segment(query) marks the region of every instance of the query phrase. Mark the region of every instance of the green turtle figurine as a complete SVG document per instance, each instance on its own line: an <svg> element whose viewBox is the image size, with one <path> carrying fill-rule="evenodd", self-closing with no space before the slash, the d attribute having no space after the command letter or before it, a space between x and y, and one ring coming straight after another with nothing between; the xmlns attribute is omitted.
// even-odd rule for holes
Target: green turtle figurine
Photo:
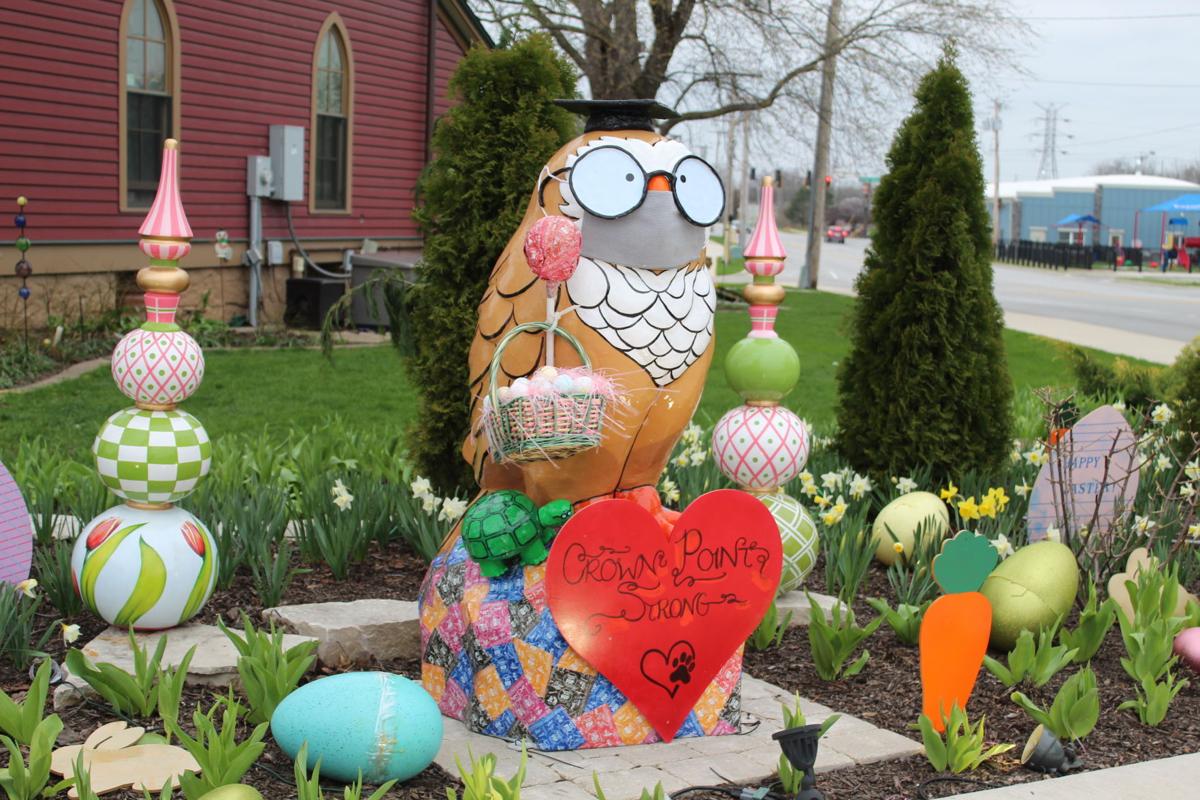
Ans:
<svg viewBox="0 0 1200 800"><path fill-rule="evenodd" d="M528 565L540 564L548 558L550 541L572 513L572 504L564 499L555 500L539 508L523 493L513 490L500 490L485 496L472 505L465 513L461 530L464 545L469 555L479 564L481 573L487 577L498 577L507 570L507 562L519 557L522 563Z"/></svg>

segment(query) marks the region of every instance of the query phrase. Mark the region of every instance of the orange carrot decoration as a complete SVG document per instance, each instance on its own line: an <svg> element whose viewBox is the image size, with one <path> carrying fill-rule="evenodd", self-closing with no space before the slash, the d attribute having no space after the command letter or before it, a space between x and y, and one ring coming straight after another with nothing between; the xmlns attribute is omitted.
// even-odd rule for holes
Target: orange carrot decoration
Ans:
<svg viewBox="0 0 1200 800"><path fill-rule="evenodd" d="M934 578L945 593L931 604L924 615L919 634L920 668L923 693L923 711L938 732L942 732L951 709L956 705L964 711L977 679L989 641L992 613L990 603L978 589L996 564L999 557L987 537L964 530L946 542L932 566Z"/></svg>

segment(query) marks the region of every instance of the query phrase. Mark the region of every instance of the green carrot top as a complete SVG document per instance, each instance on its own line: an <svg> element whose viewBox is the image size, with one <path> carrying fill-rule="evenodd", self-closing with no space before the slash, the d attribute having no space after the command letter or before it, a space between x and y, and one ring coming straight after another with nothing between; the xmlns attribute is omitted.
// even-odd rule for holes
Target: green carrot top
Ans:
<svg viewBox="0 0 1200 800"><path fill-rule="evenodd" d="M944 543L941 553L933 559L932 567L935 580L946 594L952 594L977 591L996 565L998 555L990 540L980 534L963 530Z"/></svg>

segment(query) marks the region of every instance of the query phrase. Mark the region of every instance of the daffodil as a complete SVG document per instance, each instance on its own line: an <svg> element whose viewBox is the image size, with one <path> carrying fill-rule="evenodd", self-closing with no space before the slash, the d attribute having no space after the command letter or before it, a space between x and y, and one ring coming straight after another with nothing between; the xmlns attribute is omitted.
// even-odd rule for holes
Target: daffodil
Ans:
<svg viewBox="0 0 1200 800"><path fill-rule="evenodd" d="M1053 542L1060 543L1062 538L1060 530L1055 526L1049 526L1046 530L1046 539Z"/></svg>
<svg viewBox="0 0 1200 800"><path fill-rule="evenodd" d="M1036 466L1041 466L1048 462L1049 458L1048 453L1041 446L1025 453L1025 457L1029 464Z"/></svg>
<svg viewBox="0 0 1200 800"><path fill-rule="evenodd" d="M818 494L813 497L814 503L818 506L822 508L829 506L831 501L823 495Z"/></svg>
<svg viewBox="0 0 1200 800"><path fill-rule="evenodd" d="M958 502L957 506L960 516L965 520L976 520L980 518L980 511L973 495L969 498Z"/></svg>
<svg viewBox="0 0 1200 800"><path fill-rule="evenodd" d="M1161 472L1171 467L1171 460L1169 456L1165 454L1159 454L1155 461L1155 472Z"/></svg>
<svg viewBox="0 0 1200 800"><path fill-rule="evenodd" d="M1112 403L1113 408L1123 413L1126 409L1126 404L1122 401L1119 401Z"/></svg>
<svg viewBox="0 0 1200 800"><path fill-rule="evenodd" d="M901 477L896 483L896 489L901 495L911 493L917 489L917 483L912 479L908 477Z"/></svg>
<svg viewBox="0 0 1200 800"><path fill-rule="evenodd" d="M669 478L664 477L660 484L660 492L664 501L668 503L677 503L680 499L680 492L675 482Z"/></svg>
<svg viewBox="0 0 1200 800"><path fill-rule="evenodd" d="M441 500L431 493L420 498L422 502L422 510L427 514L433 514L438 508L441 502Z"/></svg>
<svg viewBox="0 0 1200 800"><path fill-rule="evenodd" d="M437 519L452 522L457 521L465 512L468 505L466 501L458 498L445 498L442 502L441 509Z"/></svg>
<svg viewBox="0 0 1200 800"><path fill-rule="evenodd" d="M860 499L868 492L872 490L872 484L869 478L855 474L850 482L849 491L852 499Z"/></svg>
<svg viewBox="0 0 1200 800"><path fill-rule="evenodd" d="M997 505L994 497L990 493L979 502L976 510L979 517L986 516L993 519L996 517L997 509Z"/></svg>
<svg viewBox="0 0 1200 800"><path fill-rule="evenodd" d="M61 629L61 633L64 644L70 645L77 641L81 634L81 630L79 624L70 624L60 623Z"/></svg>
<svg viewBox="0 0 1200 800"><path fill-rule="evenodd" d="M1159 426L1163 426L1170 422L1174 415L1173 411L1165 402L1155 407L1151 413L1151 418L1154 423Z"/></svg>
<svg viewBox="0 0 1200 800"><path fill-rule="evenodd" d="M1190 481L1181 485L1179 492L1181 497L1186 498L1192 497L1197 492L1194 486Z"/></svg>
<svg viewBox="0 0 1200 800"><path fill-rule="evenodd" d="M951 481L948 486L940 491L940 497L943 501L950 502L959 496L959 489Z"/></svg>
<svg viewBox="0 0 1200 800"><path fill-rule="evenodd" d="M1134 530L1140 535L1145 536L1149 536L1154 528L1157 526L1157 523L1142 515L1136 515L1134 522Z"/></svg>
<svg viewBox="0 0 1200 800"><path fill-rule="evenodd" d="M16 584L15 589L27 598L35 598L35 591L38 585L37 579L32 578L28 578Z"/></svg>
<svg viewBox="0 0 1200 800"><path fill-rule="evenodd" d="M1198 523L1189 525L1188 530L1188 536L1193 538L1200 537L1200 523Z"/></svg>
<svg viewBox="0 0 1200 800"><path fill-rule="evenodd" d="M902 542L897 541L893 543L893 551L898 555L903 555L904 551L904 546Z"/></svg>
<svg viewBox="0 0 1200 800"><path fill-rule="evenodd" d="M814 477L812 473L806 470L799 473L798 477L803 487L814 483Z"/></svg>
<svg viewBox="0 0 1200 800"><path fill-rule="evenodd" d="M337 479L331 490L333 501L340 511L345 511L350 508L354 498L340 479Z"/></svg>
<svg viewBox="0 0 1200 800"><path fill-rule="evenodd" d="M1003 513L1010 500L1005 491L1002 487L994 487L989 489L986 497L994 502L997 511Z"/></svg>
<svg viewBox="0 0 1200 800"><path fill-rule="evenodd" d="M828 490L835 490L841 487L844 478L840 472L827 472L822 475L822 487Z"/></svg>
<svg viewBox="0 0 1200 800"><path fill-rule="evenodd" d="M708 454L707 448L699 447L690 451L690 455L689 457L691 466L701 466L706 462Z"/></svg>
<svg viewBox="0 0 1200 800"><path fill-rule="evenodd" d="M806 495L812 497L817 496L820 490L818 486L813 482L810 482L802 485L802 492Z"/></svg>
<svg viewBox="0 0 1200 800"><path fill-rule="evenodd" d="M1013 554L1014 549L1011 543L1005 534L999 534L994 541L993 544L1001 559L1005 559Z"/></svg>
<svg viewBox="0 0 1200 800"><path fill-rule="evenodd" d="M1195 480L1200 479L1200 461L1193 459L1187 463L1184 469L1186 476L1191 480Z"/></svg>
<svg viewBox="0 0 1200 800"><path fill-rule="evenodd" d="M1014 487L1014 492L1018 497L1024 498L1028 496L1032 488L1030 484L1024 482Z"/></svg>
<svg viewBox="0 0 1200 800"><path fill-rule="evenodd" d="M422 498L433 493L431 483L427 478L419 476L411 482L410 489L413 496L418 498Z"/></svg>
<svg viewBox="0 0 1200 800"><path fill-rule="evenodd" d="M674 459L675 466L683 468L689 466L690 462L690 458L686 452L683 452Z"/></svg>
<svg viewBox="0 0 1200 800"><path fill-rule="evenodd" d="M827 527L836 524L841 521L844 516L848 506L840 495L835 502L829 506L828 510L820 516Z"/></svg>

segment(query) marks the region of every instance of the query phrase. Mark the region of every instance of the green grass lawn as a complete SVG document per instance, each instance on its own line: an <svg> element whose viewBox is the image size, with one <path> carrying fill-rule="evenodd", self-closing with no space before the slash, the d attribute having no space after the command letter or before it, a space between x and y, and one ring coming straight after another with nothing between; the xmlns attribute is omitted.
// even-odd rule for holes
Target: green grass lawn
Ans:
<svg viewBox="0 0 1200 800"><path fill-rule="evenodd" d="M212 435L314 427L335 414L366 429L408 424L415 410L416 392L395 352L388 346L339 350L332 365L313 350L227 350L208 353L205 382L184 407L203 422ZM116 388L106 366L80 378L25 393L0 395L0 460L10 461L21 438L41 435L51 447L70 457L84 457L101 422L111 413L130 404ZM780 315L776 328L801 354L801 382L786 401L788 406L826 430L834 423L836 366L849 348L844 328L854 300L840 295L792 290ZM1006 330L1008 361L1017 392L1043 386L1069 386L1072 377L1056 342L1028 334ZM748 333L749 323L745 308L720 309L717 319L717 353L696 421L707 427L740 401L726 381L722 365L729 347Z"/></svg>

